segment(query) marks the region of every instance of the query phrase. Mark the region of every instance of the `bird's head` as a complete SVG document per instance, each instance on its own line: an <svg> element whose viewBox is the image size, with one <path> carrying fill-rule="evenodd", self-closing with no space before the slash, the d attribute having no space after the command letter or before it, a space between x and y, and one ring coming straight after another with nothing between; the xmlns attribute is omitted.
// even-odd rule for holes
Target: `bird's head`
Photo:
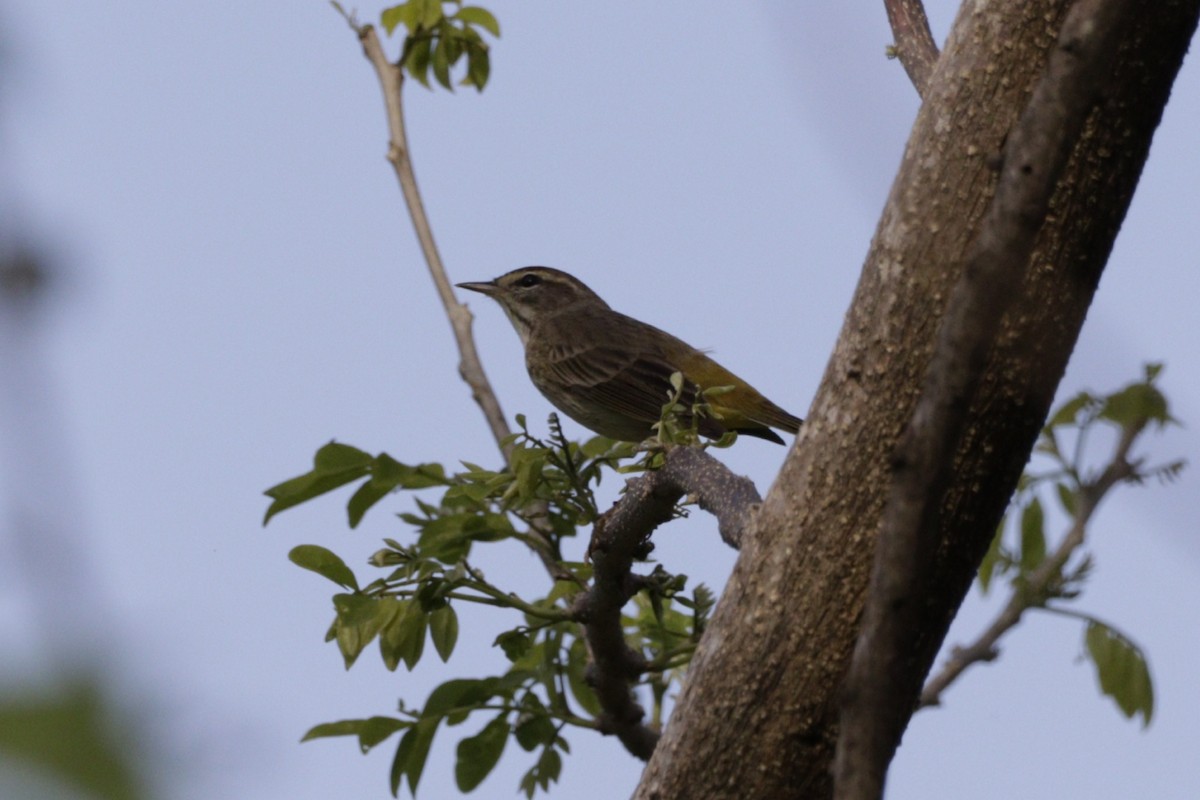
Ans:
<svg viewBox="0 0 1200 800"><path fill-rule="evenodd" d="M531 329L543 318L568 311L581 304L606 306L603 300L582 282L561 270L539 266L532 266L514 270L488 282L471 282L456 284L461 288L485 294L498 302L511 320L523 342L527 341Z"/></svg>

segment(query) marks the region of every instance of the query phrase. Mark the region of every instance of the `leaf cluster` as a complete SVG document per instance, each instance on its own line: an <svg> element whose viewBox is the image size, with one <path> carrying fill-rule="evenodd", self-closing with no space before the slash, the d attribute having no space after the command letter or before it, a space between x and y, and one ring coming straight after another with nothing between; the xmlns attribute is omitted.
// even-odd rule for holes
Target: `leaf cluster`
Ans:
<svg viewBox="0 0 1200 800"><path fill-rule="evenodd" d="M1079 598L1095 564L1094 556L1083 547L1086 524L1104 493L1117 483L1143 484L1150 477L1169 482L1178 476L1186 464L1181 459L1153 466L1126 457L1131 446L1147 428L1159 429L1179 423L1170 413L1167 399L1156 384L1162 365L1146 365L1143 378L1105 396L1082 391L1052 411L1035 448L1035 464L1046 465L1043 471L1026 470L977 574L981 591L986 594L998 578L1006 577L1023 608L1041 610L1084 620L1085 656L1095 665L1101 693L1111 696L1125 716L1141 715L1143 726L1148 725L1153 715L1154 695L1146 656L1130 637L1109 624L1067 605ZM1096 428L1114 428L1119 449L1108 463L1100 465L1089 456L1088 443ZM1043 500L1047 489L1068 521L1068 533L1051 549L1047 539L1047 507Z"/></svg>
<svg viewBox="0 0 1200 800"><path fill-rule="evenodd" d="M455 777L464 792L477 786L498 762L509 739L536 757L520 787L528 798L557 779L569 747L564 728L601 729L602 711L589 681L589 658L575 601L592 581L590 564L562 560L562 543L598 517L594 490L605 473L635 448L598 437L582 444L567 440L553 415L548 440L533 436L520 416L509 466L495 471L469 462L453 474L439 464L403 464L385 453L377 455L334 441L317 450L311 471L266 490L272 501L265 518L355 482L346 508L351 528L357 525L369 509L394 491L411 491L412 508L398 515L412 533L402 539L386 539L369 563L384 573L367 583L329 548L308 544L292 548L291 561L339 585L333 599L334 615L325 640L335 642L348 669L373 642L388 670L416 668L430 643L441 661L450 660L460 637L458 610L466 602L508 610L515 618L511 625L488 636L510 664L503 674L444 682L417 708L400 702L398 715L344 720L315 726L304 739L355 735L363 752L400 733L390 774L393 794L404 784L415 794L435 733L481 715L486 720L481 729L459 741ZM661 721L663 701L690 659L714 601L705 586L685 594L687 579L659 569L636 580L640 590L622 621L628 645L644 657L646 668L641 680L653 702L654 718ZM476 549L514 543L550 550L560 572L542 595L529 596L492 583L470 560ZM531 531L535 513L539 536Z"/></svg>
<svg viewBox="0 0 1200 800"><path fill-rule="evenodd" d="M652 426L657 441L665 446L676 445L727 448L737 440L737 433L730 431L726 432L716 441L703 440L699 432L700 421L705 418L721 419L721 415L709 401L734 390L734 386L724 386L701 389L686 380L682 373L674 372L670 377L671 388L666 402L662 407L659 421ZM657 461L647 462L651 466L657 466Z"/></svg>
<svg viewBox="0 0 1200 800"><path fill-rule="evenodd" d="M482 36L481 30L499 38L500 28L494 14L479 6L463 6L460 0L408 0L382 11L381 23L389 35L402 25L407 31L398 65L427 88L431 88L429 77L431 70L435 80L451 92L454 87L450 71L465 58L466 71L458 83L482 91L490 76L489 46Z"/></svg>

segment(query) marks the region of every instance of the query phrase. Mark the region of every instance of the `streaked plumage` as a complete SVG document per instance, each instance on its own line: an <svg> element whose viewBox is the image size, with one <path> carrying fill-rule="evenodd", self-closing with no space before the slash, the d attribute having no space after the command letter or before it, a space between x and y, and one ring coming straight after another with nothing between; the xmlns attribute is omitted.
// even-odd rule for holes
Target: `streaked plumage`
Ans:
<svg viewBox="0 0 1200 800"><path fill-rule="evenodd" d="M715 438L728 430L784 443L771 427L796 434L802 421L768 400L751 386L700 351L664 331L612 310L602 299L580 281L559 270L543 267L517 269L490 282L458 284L463 288L486 294L499 302L525 344L526 365L533 383L556 407L581 424L611 439L638 442L650 436L671 391L670 376L679 371L685 378L683 406L691 406L698 389L733 385L734 390L709 398L709 405L721 418L701 417L697 428L703 435Z"/></svg>

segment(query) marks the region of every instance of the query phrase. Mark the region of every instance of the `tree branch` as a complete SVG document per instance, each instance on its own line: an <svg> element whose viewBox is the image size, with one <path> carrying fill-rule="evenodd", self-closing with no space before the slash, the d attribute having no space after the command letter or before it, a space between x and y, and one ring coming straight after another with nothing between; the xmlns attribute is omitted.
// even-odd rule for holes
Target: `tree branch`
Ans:
<svg viewBox="0 0 1200 800"><path fill-rule="evenodd" d="M389 60L372 25L359 25L355 19L337 6L361 42L365 56L375 70L382 90L389 133L388 159L395 171L425 260L439 296L450 322L460 355L459 373L470 388L473 398L482 410L493 436L507 460L513 447L504 442L511 432L497 398L484 371L472 334L473 316L466 306L458 302L437 248L416 180L407 139L402 100L403 74L400 65Z"/></svg>
<svg viewBox="0 0 1200 800"><path fill-rule="evenodd" d="M877 800L882 794L887 767L915 705L902 680L914 655L909 643L924 621L924 587L937 554L939 512L971 399L1010 300L1019 294L1035 238L1044 220L1054 188L1112 62L1120 22L1132 4L1115 0L1080 0L1068 14L1053 52L1022 116L1008 138L997 190L948 303L919 401L892 460L893 479L879 536L863 623L847 676L835 764L835 798L842 800Z"/></svg>
<svg viewBox="0 0 1200 800"><path fill-rule="evenodd" d="M497 398L484 370L476 348L472 332L473 316L467 306L458 302L437 248L416 180L407 139L402 100L403 72L400 64L389 61L373 26L360 24L335 1L334 5L358 36L367 59L375 69L382 90L389 132L388 159L395 171L426 263L451 325L460 356L459 373L471 390L472 396L482 411L506 463L510 462L513 446L508 440L511 432ZM545 517L546 505L538 502L526 510L536 544L532 548L553 580L565 576Z"/></svg>
<svg viewBox="0 0 1200 800"><path fill-rule="evenodd" d="M648 668L644 657L627 646L621 621L621 610L640 587L639 578L631 573L634 559L646 555L649 538L654 529L674 517L676 505L685 494L695 499L702 508L717 516L723 540L736 548L761 498L749 478L733 475L722 463L700 448L678 447L668 450L663 467L630 480L620 500L596 521L589 550L594 569L592 586L577 598L574 610L585 629L585 637L593 663L589 679L605 712L599 721L601 731L616 735L630 753L646 761L652 754L660 734L642 723L645 711L631 693L631 687Z"/></svg>
<svg viewBox="0 0 1200 800"><path fill-rule="evenodd" d="M895 38L893 49L895 55L900 61L919 95L924 98L929 79L939 56L939 51L933 39L926 13L921 0L884 0L888 18Z"/></svg>
<svg viewBox="0 0 1200 800"><path fill-rule="evenodd" d="M1081 487L1078 504L1069 531L1057 548L1033 571L1022 585L1014 588L1006 605L987 628L969 645L955 648L940 672L927 683L920 696L918 708L940 705L942 693L973 664L993 661L999 654L997 643L1009 630L1017 625L1027 610L1043 606L1046 599L1053 594L1055 584L1061 580L1063 569L1076 550L1084 543L1087 527L1097 507L1112 488L1136 474L1135 466L1127 459L1132 445L1145 426L1143 424L1124 427L1111 459L1099 476Z"/></svg>

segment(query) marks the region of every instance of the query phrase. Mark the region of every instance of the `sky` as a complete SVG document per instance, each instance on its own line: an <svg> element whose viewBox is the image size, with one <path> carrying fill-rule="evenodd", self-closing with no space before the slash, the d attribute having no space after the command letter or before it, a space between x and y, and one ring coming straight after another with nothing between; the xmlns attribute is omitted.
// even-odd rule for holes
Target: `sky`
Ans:
<svg viewBox="0 0 1200 800"><path fill-rule="evenodd" d="M495 447L457 372L452 338L423 265L389 164L379 89L352 33L326 3L178 4L13 1L0 6L0 235L34 243L55 271L45 307L23 342L5 335L0 437L0 693L50 686L74 663L102 665L122 720L144 748L144 778L163 799L386 797L390 742L363 758L352 740L297 741L316 722L390 713L399 695L418 703L443 679L500 667L486 614L465 619L460 651L448 666L428 660L413 673L388 673L369 651L349 673L325 636L333 585L288 563L286 553L301 542L331 547L360 572L382 537L405 535L394 516L409 500L389 497L353 532L345 527L343 494L287 511L263 529L264 488L306 470L315 449L332 438L403 460L496 463ZM453 281L485 280L527 263L561 267L579 276L614 306L707 349L781 405L804 416L826 364L918 104L901 66L882 55L890 37L882 4L542 2L490 4L503 26L486 92L407 90L410 136L424 199ZM1125 629L1149 652L1158 699L1154 723L1144 731L1098 693L1078 624L1036 613L1008 639L998 662L972 670L946 694L944 707L916 715L892 768L887 797L1131 797L1153 784L1156 798L1193 798L1200 790L1200 684L1195 680L1200 614L1197 476L1190 469L1175 485L1119 489L1101 508L1091 534L1097 570L1080 607ZM1185 65L1060 392L1110 391L1140 376L1144 361L1166 362L1161 383L1184 423L1144 443L1149 460L1198 459L1200 360L1192 321L1200 287L1194 233L1200 189L1200 77L1193 59ZM550 409L524 375L519 342L499 309L472 295L480 352L506 412L540 424ZM640 767L615 741L576 733L555 797L616 798L633 791ZM670 568L719 588L734 562L710 521L697 514L656 534L656 555ZM746 439L721 457L766 490L786 450ZM420 796L453 797L453 744L476 723L436 740ZM514 547L487 565L490 577L537 591L540 565ZM514 747L474 796L511 798L530 760ZM63 797L37 776L0 758L0 796ZM1002 598L970 597L947 640L962 643L986 626ZM928 4L939 42L953 21L953 3ZM27 542L12 531L27 514L49 534Z"/></svg>

